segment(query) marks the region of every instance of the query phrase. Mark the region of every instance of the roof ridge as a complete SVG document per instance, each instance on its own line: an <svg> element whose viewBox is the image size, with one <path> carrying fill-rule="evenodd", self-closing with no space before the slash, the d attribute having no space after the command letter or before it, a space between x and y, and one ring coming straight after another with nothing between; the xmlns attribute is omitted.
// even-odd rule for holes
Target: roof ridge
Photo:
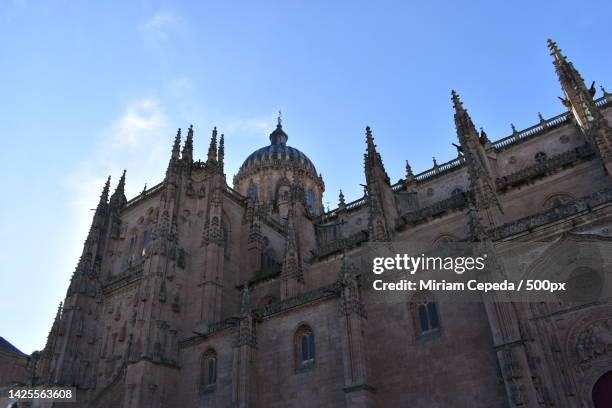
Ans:
<svg viewBox="0 0 612 408"><path fill-rule="evenodd" d="M21 351L7 340L1 336L0 337L0 351L3 351L12 354L17 354L21 356L27 356L27 354L26 354Z"/></svg>

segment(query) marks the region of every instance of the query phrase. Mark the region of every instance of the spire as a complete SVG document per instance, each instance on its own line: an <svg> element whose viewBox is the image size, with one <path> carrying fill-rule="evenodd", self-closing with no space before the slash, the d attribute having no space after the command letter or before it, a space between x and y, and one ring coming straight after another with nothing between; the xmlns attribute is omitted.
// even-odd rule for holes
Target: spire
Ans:
<svg viewBox="0 0 612 408"><path fill-rule="evenodd" d="M366 182L370 184L369 178L374 175L373 170L377 168L380 169L379 175L380 174L387 184L389 184L389 178L384 167L380 154L377 151L372 132L371 128L368 125L366 128L366 152L364 155L365 166L366 176Z"/></svg>
<svg viewBox="0 0 612 408"><path fill-rule="evenodd" d="M219 165L219 173L223 175L224 169L224 134L221 134L220 140L219 143L218 156L217 160Z"/></svg>
<svg viewBox="0 0 612 408"><path fill-rule="evenodd" d="M178 128L175 138L173 146L171 158L175 160L179 158L180 149L181 137L181 128Z"/></svg>
<svg viewBox="0 0 612 408"><path fill-rule="evenodd" d="M566 57L562 54L561 50L551 38L547 40L548 45L558 77L563 89L566 93L570 89L578 90L578 88L583 87L586 89L584 82L580 74L574 67L572 63L568 61Z"/></svg>
<svg viewBox="0 0 612 408"><path fill-rule="evenodd" d="M463 106L458 94L454 90L450 93L455 113L454 118L460 145L458 149L463 155L467 166L470 189L475 196L475 205L478 210L486 210L491 207L497 207L501 210L497 196L495 182L495 174L485 148L485 144L489 142L485 132L478 133L474 124L467 111ZM437 166L434 159L434 168Z"/></svg>
<svg viewBox="0 0 612 408"><path fill-rule="evenodd" d="M193 125L190 125L187 136L186 141L183 148L181 158L186 161L190 163L193 159Z"/></svg>
<svg viewBox="0 0 612 408"><path fill-rule="evenodd" d="M214 127L212 133L210 144L208 151L208 162L215 162L217 158L217 129L218 128Z"/></svg>
<svg viewBox="0 0 612 408"><path fill-rule="evenodd" d="M548 39L548 45L559 81L566 98L560 98L564 104L571 110L581 128L586 131L590 130L595 119L593 115L597 109L594 103L593 98L595 91L595 86L594 82L588 90L581 75L567 59L553 40Z"/></svg>
<svg viewBox="0 0 612 408"><path fill-rule="evenodd" d="M110 203L113 207L117 207L122 208L126 201L125 192L125 188L126 170L124 170L117 186L113 194L110 199Z"/></svg>
<svg viewBox="0 0 612 408"><path fill-rule="evenodd" d="M485 145L490 144L490 139L489 141L488 136L482 127L480 129L480 134L479 139L482 145Z"/></svg>
<svg viewBox="0 0 612 408"><path fill-rule="evenodd" d="M374 140L370 126L366 126L366 137L367 153L370 154L375 154L376 152L376 145L374 144Z"/></svg>
<svg viewBox="0 0 612 408"><path fill-rule="evenodd" d="M464 108L462 103L458 94L455 90L451 90L451 97L453 104L455 112L454 118L458 137L461 143L463 144L466 138L474 137L478 138L478 134L476 128L466 109Z"/></svg>
<svg viewBox="0 0 612 408"><path fill-rule="evenodd" d="M548 44L559 81L565 95L565 99L561 98L564 104L569 107L572 114L585 136L588 143L596 149L608 174L612 176L612 128L592 98L596 93L594 81L588 89L580 74L561 52L554 41L549 39Z"/></svg>
<svg viewBox="0 0 612 408"><path fill-rule="evenodd" d="M174 176L178 169L179 165L180 152L181 136L181 128L178 128L173 145L171 156L166 172L165 182L175 183L176 181Z"/></svg>
<svg viewBox="0 0 612 408"><path fill-rule="evenodd" d="M101 205L106 205L108 201L109 194L110 188L110 184L111 176L109 175L103 188L100 198L98 206L99 209Z"/></svg>

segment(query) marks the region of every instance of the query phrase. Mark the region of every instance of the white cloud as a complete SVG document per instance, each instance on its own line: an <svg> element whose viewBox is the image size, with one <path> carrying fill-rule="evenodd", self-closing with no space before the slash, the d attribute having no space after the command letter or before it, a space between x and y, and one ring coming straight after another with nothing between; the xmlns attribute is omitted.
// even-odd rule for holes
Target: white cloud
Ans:
<svg viewBox="0 0 612 408"><path fill-rule="evenodd" d="M151 45L158 45L167 41L173 31L176 31L182 21L182 19L173 13L166 11L159 11L143 22L140 26L140 30L143 35L146 42Z"/></svg>
<svg viewBox="0 0 612 408"><path fill-rule="evenodd" d="M241 134L261 134L265 135L270 132L275 127L276 116L272 114L251 118L229 118L221 123L225 132L229 134L234 134L237 136Z"/></svg>
<svg viewBox="0 0 612 408"><path fill-rule="evenodd" d="M171 96L175 99L180 102L192 96L194 91L195 87L194 81L189 78L181 77L171 80L168 86L168 90Z"/></svg>
<svg viewBox="0 0 612 408"><path fill-rule="evenodd" d="M91 152L77 166L77 170L66 177L65 185L72 198L70 202L74 216L73 221L74 237L68 245L75 261L80 254L82 244L91 222L92 210L96 205L107 175L112 175L111 194L123 169L127 169L126 186L126 194L128 199L138 194L146 182L151 186L160 181L163 176L175 131L170 126L166 115L160 103L155 98L142 98L126 106L122 114L96 135L97 142Z"/></svg>
<svg viewBox="0 0 612 408"><path fill-rule="evenodd" d="M117 148L124 149L138 149L148 142L152 135L164 125L165 119L164 115L160 108L159 103L154 99L142 99L128 106L124 114L112 124L109 131L110 137L104 148L109 150L113 150Z"/></svg>

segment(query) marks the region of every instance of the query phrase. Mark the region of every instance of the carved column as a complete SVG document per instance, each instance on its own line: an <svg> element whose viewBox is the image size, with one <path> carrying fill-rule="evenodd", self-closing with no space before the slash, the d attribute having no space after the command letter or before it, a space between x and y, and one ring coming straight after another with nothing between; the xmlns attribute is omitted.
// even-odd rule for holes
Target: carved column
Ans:
<svg viewBox="0 0 612 408"><path fill-rule="evenodd" d="M345 403L347 407L355 407L366 408L375 406L374 394L375 390L368 382L366 346L364 336L364 328L366 317L361 300L357 279L345 257L343 257L341 278L342 288L340 303L340 319L342 330L342 351L343 355Z"/></svg>
<svg viewBox="0 0 612 408"><path fill-rule="evenodd" d="M238 324L238 331L233 351L232 382L232 406L238 408L246 408L255 406L256 402L256 389L253 383L255 371L254 370L254 363L257 343L255 333L255 324L251 308L250 301L249 290L247 284L245 283L242 294L242 298L240 316Z"/></svg>

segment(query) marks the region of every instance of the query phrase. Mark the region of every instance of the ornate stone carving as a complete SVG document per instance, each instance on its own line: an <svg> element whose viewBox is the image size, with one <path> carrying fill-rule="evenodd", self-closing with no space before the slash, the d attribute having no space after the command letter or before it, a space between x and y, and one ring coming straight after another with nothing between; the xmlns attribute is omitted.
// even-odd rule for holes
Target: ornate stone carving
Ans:
<svg viewBox="0 0 612 408"><path fill-rule="evenodd" d="M584 369L589 367L593 361L605 356L612 354L612 318L597 320L581 330L577 336L575 346L575 351L579 365Z"/></svg>

